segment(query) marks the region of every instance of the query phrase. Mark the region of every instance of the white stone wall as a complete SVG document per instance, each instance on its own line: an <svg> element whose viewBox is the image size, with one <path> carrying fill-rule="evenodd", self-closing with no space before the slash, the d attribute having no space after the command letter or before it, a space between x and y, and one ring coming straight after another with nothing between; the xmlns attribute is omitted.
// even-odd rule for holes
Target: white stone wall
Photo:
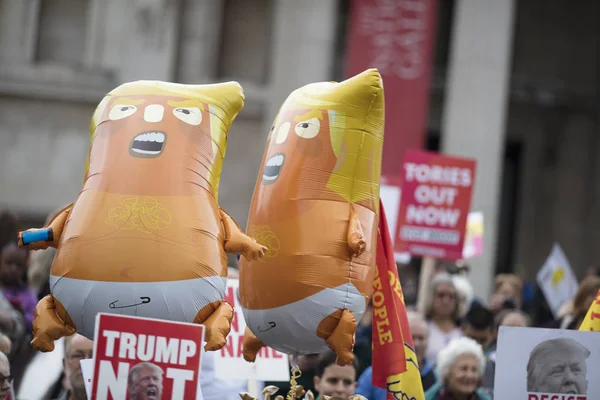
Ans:
<svg viewBox="0 0 600 400"><path fill-rule="evenodd" d="M88 126L93 107L79 104L26 99L15 97L0 97L0 208L6 207L20 213L44 215L62 204L68 204L74 201L81 187L89 139Z"/></svg>
<svg viewBox="0 0 600 400"><path fill-rule="evenodd" d="M246 91L246 105L231 130L220 190L221 203L244 227L268 128L280 104L290 91L305 83L333 78L337 21L339 0L258 0L255 8L248 6L249 0L27 0L0 0L0 208L8 207L24 215L45 218L46 213L74 199L79 190L88 143L88 123L95 106L105 93L126 80L143 79L174 80L187 83L203 83L238 79ZM515 22L510 71L511 92L507 116L494 121L494 129L486 129L479 115L481 142L470 145L469 154L486 161L502 153L490 147L504 146L500 134L524 144L517 207L514 262L524 265L528 275L533 276L546 256L554 240L560 241L579 275L589 264L600 260L600 247L595 243L600 231L600 141L597 103L590 103L598 93L597 33L593 2L549 2L542 0L515 0ZM431 96L430 128L446 134L447 119L439 117L450 109L444 102L443 84ZM43 53L45 58L39 61L38 38L49 31L54 41L66 35L74 44ZM481 281L487 280L496 266L493 244L481 267L486 271ZM494 115L496 106L472 93L465 98ZM472 121L474 110L454 105L455 121ZM499 204L480 194L474 204L491 210L492 219ZM69 36L70 29L63 29L76 14L86 19L75 24L85 35ZM470 21L492 44L494 39L490 24ZM482 70L487 58L467 57L462 60ZM487 176L498 176L502 170L497 158L490 163ZM35 23L47 13L60 21L49 26ZM493 243L503 221L485 228ZM457 135L449 149L466 150ZM53 13L41 7L42 2L58 7ZM502 0L476 0L493 5ZM486 90L484 85L476 85L471 91ZM460 132L461 124L455 122L454 132ZM567 98L556 99L556 93L566 94ZM72 8L73 1L86 9ZM472 78L486 79L481 73ZM458 67L468 71L469 64Z"/></svg>

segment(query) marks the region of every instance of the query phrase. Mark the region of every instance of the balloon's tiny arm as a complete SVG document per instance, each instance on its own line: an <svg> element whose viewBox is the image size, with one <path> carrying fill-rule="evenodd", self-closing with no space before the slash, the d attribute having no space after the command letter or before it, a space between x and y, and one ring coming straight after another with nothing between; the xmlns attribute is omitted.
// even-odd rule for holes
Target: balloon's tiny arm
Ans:
<svg viewBox="0 0 600 400"><path fill-rule="evenodd" d="M338 322L332 333L325 339L330 348L336 353L337 357L336 363L341 366L350 365L354 359L353 346L354 348L354 339L357 327L356 319L350 311L344 308Z"/></svg>
<svg viewBox="0 0 600 400"><path fill-rule="evenodd" d="M206 340L205 351L214 351L219 350L224 347L227 341L227 337L231 328L231 324L234 314L233 307L226 301L221 301L217 307L207 319L201 322L199 320L195 320L194 322L203 324L206 328L205 339Z"/></svg>
<svg viewBox="0 0 600 400"><path fill-rule="evenodd" d="M54 341L64 337L69 336L75 333L75 326L71 318L65 308L56 298L51 295L47 295L39 301L34 311L33 332L33 339L31 343L34 348L42 352L49 352L54 350Z"/></svg>
<svg viewBox="0 0 600 400"><path fill-rule="evenodd" d="M352 257L358 257L365 251L366 247L366 243L363 232L361 224L359 219L354 208L354 205L350 205L350 216L348 229L347 236L347 243Z"/></svg>
<svg viewBox="0 0 600 400"><path fill-rule="evenodd" d="M249 261L253 261L263 257L268 249L264 246L259 244L252 238L243 233L235 221L222 209L220 209L220 214L225 233L225 239L224 248L227 253L240 254Z"/></svg>
<svg viewBox="0 0 600 400"><path fill-rule="evenodd" d="M246 326L244 335L243 340L243 356L246 361L250 362L254 362L259 352L265 345L264 343L257 338L249 328L250 327Z"/></svg>
<svg viewBox="0 0 600 400"><path fill-rule="evenodd" d="M26 247L32 250L39 250L46 249L49 247L57 247L65 225L73 205L71 203L70 205L61 210L44 228L38 229L30 229L18 232L18 245L21 247Z"/></svg>

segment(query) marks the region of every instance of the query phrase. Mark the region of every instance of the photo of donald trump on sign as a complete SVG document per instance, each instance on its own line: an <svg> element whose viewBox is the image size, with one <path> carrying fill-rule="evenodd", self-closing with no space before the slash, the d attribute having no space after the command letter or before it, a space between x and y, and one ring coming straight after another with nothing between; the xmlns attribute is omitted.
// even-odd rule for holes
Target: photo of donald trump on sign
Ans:
<svg viewBox="0 0 600 400"><path fill-rule="evenodd" d="M527 392L534 392L564 394L587 394L588 382L586 375L587 371L586 361L592 352L575 340L566 338L553 339L542 342L535 347L531 353L527 367Z"/></svg>
<svg viewBox="0 0 600 400"><path fill-rule="evenodd" d="M129 372L127 392L130 400L158 400L162 399L163 381L163 370L155 364L148 362L142 362L132 367Z"/></svg>
<svg viewBox="0 0 600 400"><path fill-rule="evenodd" d="M581 331L501 326L499 330L496 363L494 389L494 399L557 400L592 400L600 398L600 380L592 378L600 376L600 350L597 333Z"/></svg>

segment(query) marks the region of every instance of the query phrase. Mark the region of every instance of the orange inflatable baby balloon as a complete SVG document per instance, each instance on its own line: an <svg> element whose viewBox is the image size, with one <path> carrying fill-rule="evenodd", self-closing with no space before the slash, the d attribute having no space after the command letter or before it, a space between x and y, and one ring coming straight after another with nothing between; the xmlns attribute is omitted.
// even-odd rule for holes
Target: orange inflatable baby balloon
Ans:
<svg viewBox="0 0 600 400"><path fill-rule="evenodd" d="M360 319L370 299L375 269L378 205L384 122L384 95L382 81L377 69L371 69L341 83L329 82L310 84L294 91L283 104L270 132L249 215L248 233L269 249L262 260L240 260L240 299L247 325L244 340L244 358L253 362L259 349L265 345L289 354L304 354L317 353L329 347L337 353L339 365L352 363L356 321Z"/></svg>
<svg viewBox="0 0 600 400"><path fill-rule="evenodd" d="M90 146L83 187L75 203L65 208L43 229L32 229L19 233L19 244L31 249L58 248L50 279L51 294L40 301L35 312L32 346L42 351L53 351L55 340L76 331L93 340L96 314L102 312L197 323L206 325L206 350L215 350L224 346L233 314L232 307L224 301L227 272L226 252L239 253L251 261L264 256L265 248L244 234L228 214L217 205L217 192L229 127L244 103L243 89L235 82L211 85L185 85L154 81L137 81L119 86L102 100L92 118Z"/></svg>

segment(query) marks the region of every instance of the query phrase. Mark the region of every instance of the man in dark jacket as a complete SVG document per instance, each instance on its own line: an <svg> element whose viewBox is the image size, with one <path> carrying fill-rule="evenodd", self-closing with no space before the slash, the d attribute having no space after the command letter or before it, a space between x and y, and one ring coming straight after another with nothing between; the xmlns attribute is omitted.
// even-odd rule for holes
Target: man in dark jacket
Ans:
<svg viewBox="0 0 600 400"><path fill-rule="evenodd" d="M408 319L420 371L421 379L424 391L430 388L437 380L434 370L434 363L426 359L425 354L427 348L429 332L427 323L421 314L414 312L408 312ZM386 400L386 390L372 386L372 368L368 367L361 376L358 382L356 393L364 396L371 400Z"/></svg>

